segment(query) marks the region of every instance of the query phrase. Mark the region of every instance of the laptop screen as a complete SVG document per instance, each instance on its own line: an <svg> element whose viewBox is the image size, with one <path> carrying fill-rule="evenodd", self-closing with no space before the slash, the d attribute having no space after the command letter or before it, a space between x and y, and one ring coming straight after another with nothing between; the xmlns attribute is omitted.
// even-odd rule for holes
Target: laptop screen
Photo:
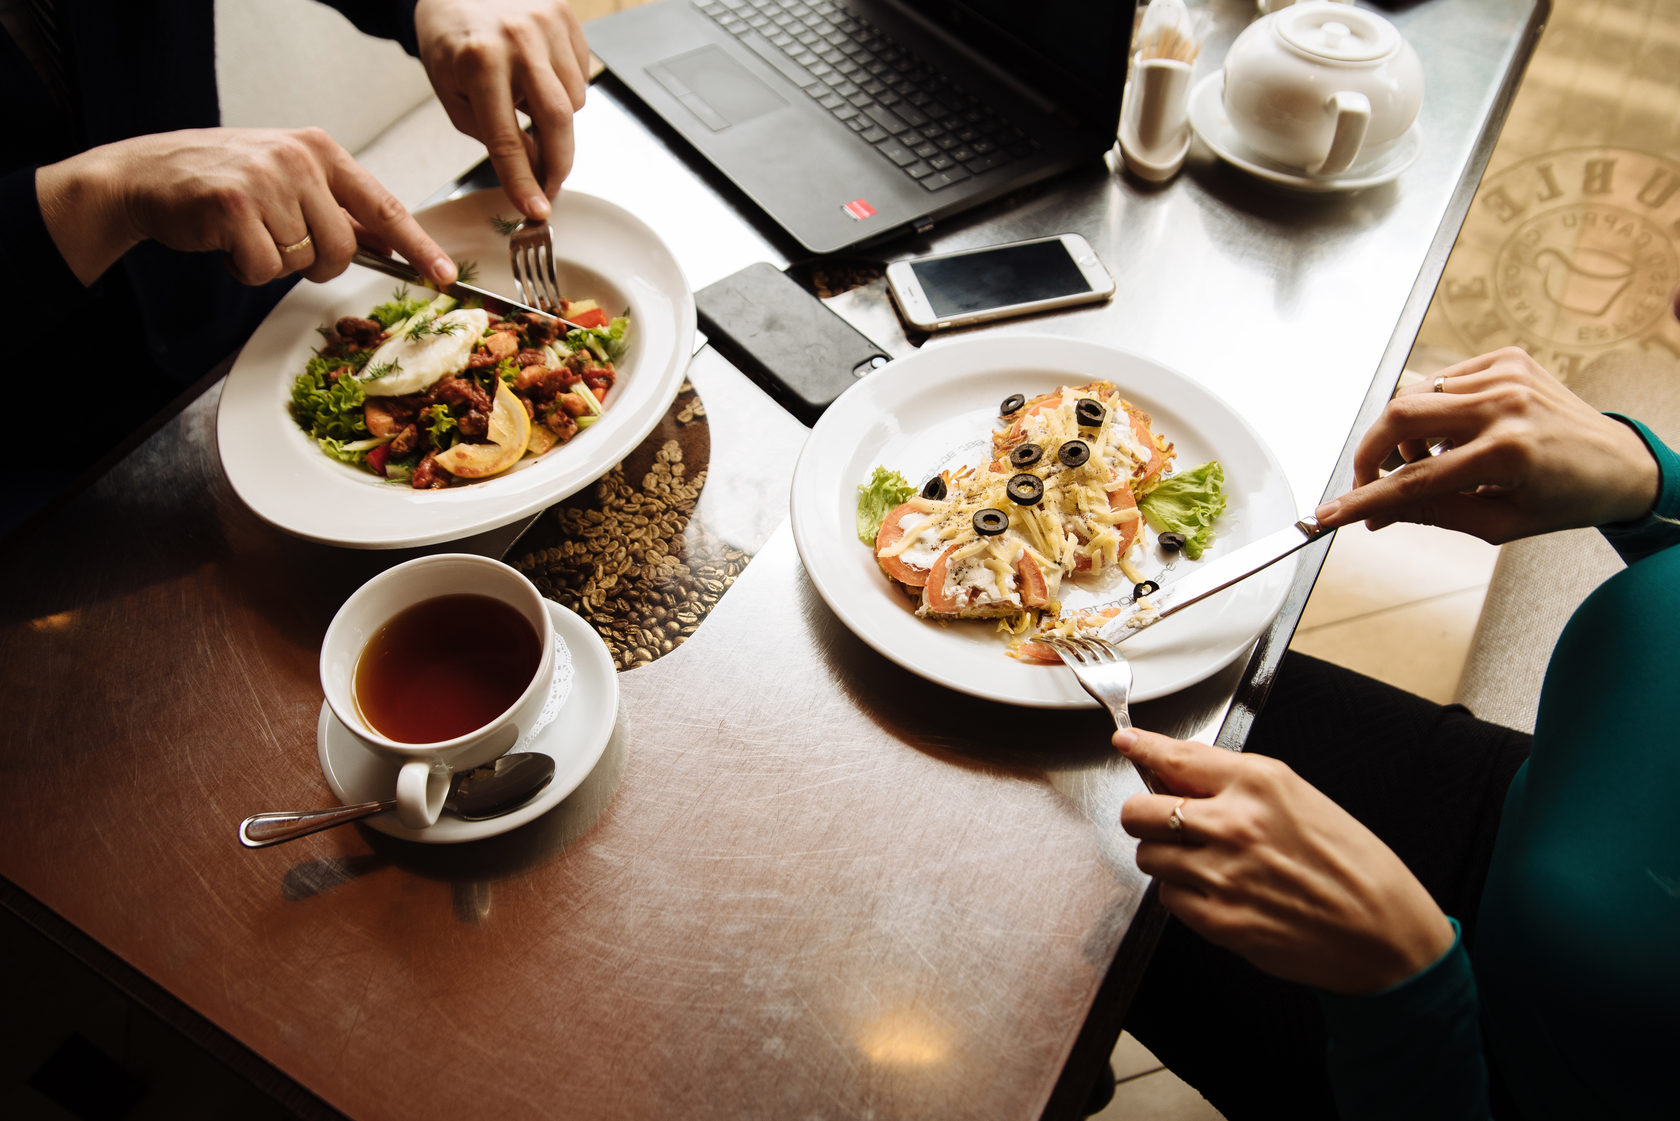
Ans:
<svg viewBox="0 0 1680 1121"><path fill-rule="evenodd" d="M1080 120L1105 128L1117 120L1136 8L1135 0L1038 0L1026 7L1017 0L900 0L952 34L1029 87L1035 89Z"/></svg>

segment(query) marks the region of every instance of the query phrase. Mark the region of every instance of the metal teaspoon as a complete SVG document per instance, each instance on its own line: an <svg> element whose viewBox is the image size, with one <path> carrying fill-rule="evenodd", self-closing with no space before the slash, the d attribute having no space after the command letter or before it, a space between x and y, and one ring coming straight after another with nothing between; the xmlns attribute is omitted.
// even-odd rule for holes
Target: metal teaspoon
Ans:
<svg viewBox="0 0 1680 1121"><path fill-rule="evenodd" d="M498 817L525 804L551 782L556 767L552 757L535 751L504 755L486 765L454 775L443 808L464 820L475 821ZM265 812L246 818L239 827L240 842L249 848L266 847L397 808L396 799L360 803L326 810Z"/></svg>

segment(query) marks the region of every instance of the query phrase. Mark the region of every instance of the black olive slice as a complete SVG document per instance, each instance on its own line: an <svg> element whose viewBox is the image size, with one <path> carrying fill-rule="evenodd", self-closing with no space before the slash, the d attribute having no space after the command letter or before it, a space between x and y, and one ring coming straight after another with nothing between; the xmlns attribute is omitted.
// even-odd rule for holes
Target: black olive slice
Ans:
<svg viewBox="0 0 1680 1121"><path fill-rule="evenodd" d="M1004 399L1000 406L1000 415L1007 416L1021 409L1025 403L1025 397L1017 392Z"/></svg>
<svg viewBox="0 0 1680 1121"><path fill-rule="evenodd" d="M1135 585L1133 591L1133 599L1137 600L1154 593L1160 590L1160 586L1156 581L1148 580Z"/></svg>
<svg viewBox="0 0 1680 1121"><path fill-rule="evenodd" d="M1043 483L1037 476L1030 473L1022 472L1011 477L1006 484L1006 491L1010 499L1019 505L1028 506L1035 505L1041 501L1044 491Z"/></svg>
<svg viewBox="0 0 1680 1121"><path fill-rule="evenodd" d="M922 497L932 500L943 500L947 494L947 486L942 476L936 475L929 479L920 492Z"/></svg>
<svg viewBox="0 0 1680 1121"><path fill-rule="evenodd" d="M1019 445L1012 449L1009 456L1011 463L1018 467L1026 467L1037 463L1042 457L1044 453L1042 447L1035 443L1028 442Z"/></svg>
<svg viewBox="0 0 1680 1121"><path fill-rule="evenodd" d="M975 531L982 536L993 536L1003 533L1010 521L1004 511L994 508L984 508L977 511L973 516L972 520Z"/></svg>
<svg viewBox="0 0 1680 1121"><path fill-rule="evenodd" d="M1106 412L1105 408L1097 401L1088 398L1081 400L1077 403L1075 413L1078 423L1085 427L1099 427L1103 422Z"/></svg>
<svg viewBox="0 0 1680 1121"><path fill-rule="evenodd" d="M1158 542L1161 548L1168 552L1177 552L1183 549L1186 544L1186 536L1178 531L1166 531L1159 535Z"/></svg>
<svg viewBox="0 0 1680 1121"><path fill-rule="evenodd" d="M1090 458L1091 452L1090 447L1085 441L1076 439L1065 442L1058 451L1058 459L1065 467L1076 468L1087 462Z"/></svg>

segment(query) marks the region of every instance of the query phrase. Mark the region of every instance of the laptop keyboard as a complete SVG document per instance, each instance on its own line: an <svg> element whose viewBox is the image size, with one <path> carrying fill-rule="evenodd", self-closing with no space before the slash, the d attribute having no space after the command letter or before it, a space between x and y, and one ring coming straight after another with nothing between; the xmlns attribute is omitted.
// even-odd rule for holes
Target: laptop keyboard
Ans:
<svg viewBox="0 0 1680 1121"><path fill-rule="evenodd" d="M1003 166L1037 150L1039 143L911 54L873 24L826 0L698 0L694 6L798 86L815 102L855 132L904 173L931 192Z"/></svg>

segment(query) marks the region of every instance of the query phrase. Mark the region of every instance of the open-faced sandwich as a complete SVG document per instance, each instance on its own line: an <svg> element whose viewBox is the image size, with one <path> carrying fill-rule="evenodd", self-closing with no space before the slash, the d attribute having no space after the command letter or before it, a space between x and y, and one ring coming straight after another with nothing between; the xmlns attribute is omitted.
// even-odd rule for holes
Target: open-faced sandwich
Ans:
<svg viewBox="0 0 1680 1121"><path fill-rule="evenodd" d="M1017 393L1001 403L987 463L935 475L920 491L887 511L874 538L875 558L886 575L918 600L918 616L947 619L991 618L1018 640L1026 640L1034 631L1067 633L1082 626L1100 626L1120 612L1117 604L1074 615L1062 616L1060 600L1064 579L1100 584L1123 576L1128 602L1142 602L1149 588L1134 558L1142 537L1146 511L1139 506L1169 478L1176 452L1171 442L1153 431L1151 416L1125 400L1112 382L1094 381L1025 399ZM1223 503L1216 462L1191 473L1204 494L1211 485L1218 507L1202 502L1197 517L1203 524L1191 556L1199 556ZM1159 526L1155 547L1175 551L1189 543L1178 529ZM1016 641L1015 654L1055 661L1054 653L1030 641Z"/></svg>

